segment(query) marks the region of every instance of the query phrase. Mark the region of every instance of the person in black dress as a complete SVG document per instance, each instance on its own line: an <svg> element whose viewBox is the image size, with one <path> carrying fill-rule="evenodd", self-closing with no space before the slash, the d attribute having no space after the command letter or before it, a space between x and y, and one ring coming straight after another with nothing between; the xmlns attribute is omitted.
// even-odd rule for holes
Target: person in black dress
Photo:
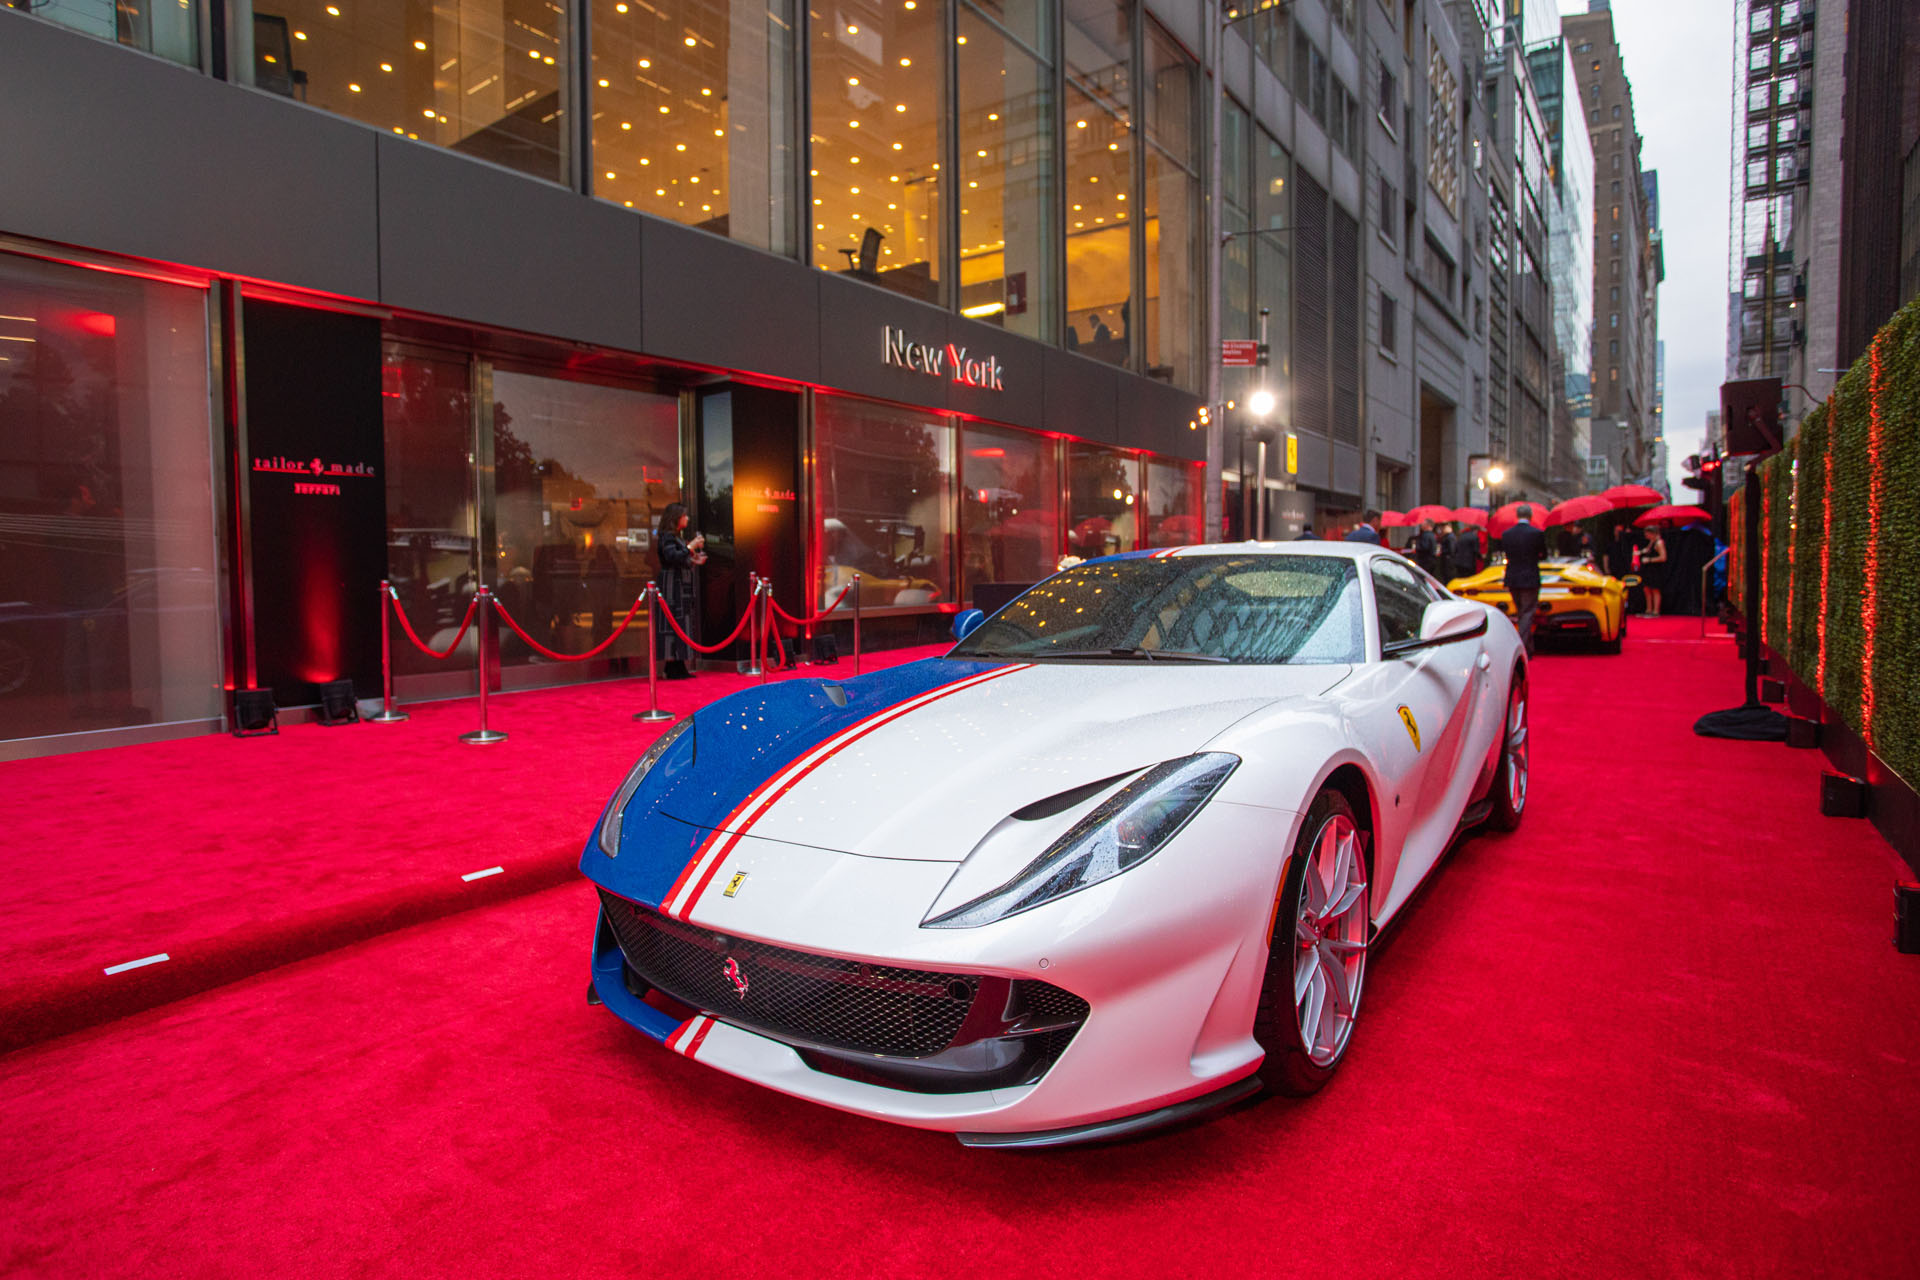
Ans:
<svg viewBox="0 0 1920 1280"><path fill-rule="evenodd" d="M684 504L674 502L664 509L655 538L655 549L660 571L658 580L662 604L689 635L697 635L697 593L695 583L695 568L705 560L704 535L696 535L689 541L684 534L691 519ZM659 654L663 660L662 676L669 679L691 678L692 652L663 620L656 633Z"/></svg>
<svg viewBox="0 0 1920 1280"><path fill-rule="evenodd" d="M1646 600L1646 613L1657 616L1662 613L1662 592L1666 582L1668 563L1668 554L1664 537L1656 525L1649 529L1648 539L1642 550L1639 571Z"/></svg>

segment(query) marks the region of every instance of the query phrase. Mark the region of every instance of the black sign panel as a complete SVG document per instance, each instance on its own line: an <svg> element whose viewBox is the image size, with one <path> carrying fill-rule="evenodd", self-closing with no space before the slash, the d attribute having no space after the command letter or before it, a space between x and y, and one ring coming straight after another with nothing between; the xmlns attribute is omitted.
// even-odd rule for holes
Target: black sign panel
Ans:
<svg viewBox="0 0 1920 1280"><path fill-rule="evenodd" d="M258 680L283 706L316 702L318 684L350 676L360 697L379 692L378 585L386 569L380 326L373 319L248 300L244 309L244 345L254 631Z"/></svg>

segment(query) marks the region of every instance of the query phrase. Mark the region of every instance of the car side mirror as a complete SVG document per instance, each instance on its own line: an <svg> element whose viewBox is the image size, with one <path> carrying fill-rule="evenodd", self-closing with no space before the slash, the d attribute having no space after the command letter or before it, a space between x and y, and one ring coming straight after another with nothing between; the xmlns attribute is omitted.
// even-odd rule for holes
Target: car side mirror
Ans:
<svg viewBox="0 0 1920 1280"><path fill-rule="evenodd" d="M1382 646L1383 657L1391 658L1410 652L1469 639L1487 633L1488 616L1485 607L1471 601L1449 600L1429 603L1423 613L1420 638L1389 642Z"/></svg>
<svg viewBox="0 0 1920 1280"><path fill-rule="evenodd" d="M986 619L986 614L981 610L976 608L962 611L955 616L952 625L952 631L956 641L963 640L981 625Z"/></svg>

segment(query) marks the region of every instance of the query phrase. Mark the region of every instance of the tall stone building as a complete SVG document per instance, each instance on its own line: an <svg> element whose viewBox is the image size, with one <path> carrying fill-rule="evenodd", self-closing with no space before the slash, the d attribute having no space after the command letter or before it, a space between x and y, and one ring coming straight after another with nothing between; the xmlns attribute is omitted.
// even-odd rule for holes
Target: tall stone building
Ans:
<svg viewBox="0 0 1920 1280"><path fill-rule="evenodd" d="M1650 476L1653 454L1654 350L1657 328L1657 291L1663 267L1640 162L1642 141L1636 127L1632 93L1606 0L1591 0L1589 13L1564 17L1561 25L1569 45L1592 143L1595 164L1594 287L1595 306L1593 454L1606 457L1622 479L1643 480Z"/></svg>

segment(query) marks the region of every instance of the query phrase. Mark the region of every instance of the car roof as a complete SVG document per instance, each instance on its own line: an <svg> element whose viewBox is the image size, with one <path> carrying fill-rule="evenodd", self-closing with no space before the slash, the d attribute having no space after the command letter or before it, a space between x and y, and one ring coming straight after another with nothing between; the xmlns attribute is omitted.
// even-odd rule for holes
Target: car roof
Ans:
<svg viewBox="0 0 1920 1280"><path fill-rule="evenodd" d="M1308 539L1284 541L1253 541L1195 544L1130 552L1103 558L1112 559L1200 555L1328 556L1358 560L1389 555L1399 561L1405 558L1395 549L1372 543Z"/></svg>

